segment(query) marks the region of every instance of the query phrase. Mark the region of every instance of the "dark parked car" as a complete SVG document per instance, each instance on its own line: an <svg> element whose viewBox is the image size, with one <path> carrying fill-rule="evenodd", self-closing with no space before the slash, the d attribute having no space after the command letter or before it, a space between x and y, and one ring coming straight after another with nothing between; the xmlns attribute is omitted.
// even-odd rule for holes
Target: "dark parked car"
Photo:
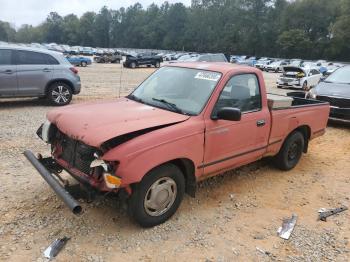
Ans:
<svg viewBox="0 0 350 262"><path fill-rule="evenodd" d="M309 91L308 96L310 98L319 100L329 102L331 106L330 115L330 119L350 123L350 66L346 66L338 69L315 87Z"/></svg>
<svg viewBox="0 0 350 262"><path fill-rule="evenodd" d="M141 53L139 54L130 54L126 55L126 59L123 64L124 67L133 68L135 68L141 66L141 65L152 66L152 65L159 69L160 65L160 64L163 60L161 56L155 55L151 53Z"/></svg>
<svg viewBox="0 0 350 262"><path fill-rule="evenodd" d="M73 65L78 66L86 67L86 66L91 64L91 59L89 58L77 56L68 56L66 57L69 62Z"/></svg>
<svg viewBox="0 0 350 262"><path fill-rule="evenodd" d="M41 49L13 46L0 46L0 97L40 97L48 99L52 104L61 106L67 104L71 101L73 94L78 94L81 88L81 84L77 69L69 63L63 55L57 52Z"/></svg>
<svg viewBox="0 0 350 262"><path fill-rule="evenodd" d="M99 56L95 56L94 59L95 62L98 63L117 63L119 64L122 59L122 57L121 53L117 52L113 53L115 54L104 54Z"/></svg>

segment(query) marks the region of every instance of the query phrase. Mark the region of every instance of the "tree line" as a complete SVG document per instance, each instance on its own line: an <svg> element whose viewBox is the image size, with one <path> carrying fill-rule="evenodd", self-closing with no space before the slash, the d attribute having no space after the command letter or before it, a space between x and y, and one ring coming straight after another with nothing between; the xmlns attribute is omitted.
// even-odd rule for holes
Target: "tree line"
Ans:
<svg viewBox="0 0 350 262"><path fill-rule="evenodd" d="M292 58L317 59L322 58L343 61L350 61L350 0L205 0L192 0L191 6L187 7L180 3L171 4L166 1L161 5L152 4L146 8L138 3L115 11L104 6L98 13L92 12L86 12L81 17L71 14L62 17L57 12L51 12L45 21L36 26L26 24L15 30L8 22L0 21L0 40L5 41L27 43L35 42L44 43L54 43L98 47L118 47L180 50L202 52L220 52L228 54L240 54Z"/></svg>

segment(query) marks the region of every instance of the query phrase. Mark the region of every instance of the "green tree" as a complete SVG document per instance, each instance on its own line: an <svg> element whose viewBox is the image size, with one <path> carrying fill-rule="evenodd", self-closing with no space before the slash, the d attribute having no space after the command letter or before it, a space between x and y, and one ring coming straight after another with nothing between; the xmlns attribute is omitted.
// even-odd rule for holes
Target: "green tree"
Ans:
<svg viewBox="0 0 350 262"><path fill-rule="evenodd" d="M341 4L341 15L337 19L333 27L331 27L331 46L328 51L331 58L346 61L350 61L350 1L344 0Z"/></svg>
<svg viewBox="0 0 350 262"><path fill-rule="evenodd" d="M307 52L309 52L310 51L312 46L312 42L308 36L303 30L299 29L293 29L284 32L279 36L278 40L278 44L279 43L282 55L287 58L292 58L307 57Z"/></svg>
<svg viewBox="0 0 350 262"><path fill-rule="evenodd" d="M15 36L16 32L14 28L9 24L11 23L0 21L0 40L10 42L15 41Z"/></svg>
<svg viewBox="0 0 350 262"><path fill-rule="evenodd" d="M95 42L94 29L94 23L96 15L94 12L86 12L81 16L80 21L78 33L78 38L80 41L79 45L86 46L96 46Z"/></svg>
<svg viewBox="0 0 350 262"><path fill-rule="evenodd" d="M59 14L55 12L51 12L48 16L46 20L43 24L44 36L44 41L48 42L61 43L62 43L63 39L63 19Z"/></svg>
<svg viewBox="0 0 350 262"><path fill-rule="evenodd" d="M112 16L110 10L105 6L101 8L100 12L96 15L93 26L94 41L97 46L104 47L110 47L110 27L112 19Z"/></svg>
<svg viewBox="0 0 350 262"><path fill-rule="evenodd" d="M78 45L80 42L80 34L79 36L80 23L79 19L76 15L72 14L66 15L63 19L62 25L63 31L62 39L63 43L70 45Z"/></svg>

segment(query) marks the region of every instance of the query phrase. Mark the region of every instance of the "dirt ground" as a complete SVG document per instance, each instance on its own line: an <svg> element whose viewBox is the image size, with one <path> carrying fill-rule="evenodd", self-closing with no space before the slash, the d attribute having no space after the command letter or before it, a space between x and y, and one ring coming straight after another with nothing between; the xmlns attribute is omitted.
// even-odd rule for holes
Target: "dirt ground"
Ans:
<svg viewBox="0 0 350 262"><path fill-rule="evenodd" d="M112 195L101 197L91 204L81 200L85 212L79 216L73 215L58 198L22 154L25 148L48 155L50 149L34 134L51 107L36 99L22 99L0 101L0 250L0 261L46 261L41 252L56 238L66 236L71 238L55 260L60 261L271 261L350 261L350 210L331 217L325 222L317 221L317 211L321 208L331 208L343 205L350 206L350 126L330 124L325 135L311 142L308 154L304 155L298 166L289 172L282 172L269 165L268 161L264 160L210 179L199 184L196 199L186 196L177 213L166 223L150 229L141 228L130 220L126 214L125 203ZM73 104L94 100L111 98L126 94L155 69L150 68L134 69L121 69L120 65L93 65L86 68L79 68L83 86L81 94L74 97ZM285 217L289 217L294 213L298 215L297 225L289 240L280 239L275 233ZM276 89L274 84L278 74L265 73L270 92L284 92Z"/></svg>

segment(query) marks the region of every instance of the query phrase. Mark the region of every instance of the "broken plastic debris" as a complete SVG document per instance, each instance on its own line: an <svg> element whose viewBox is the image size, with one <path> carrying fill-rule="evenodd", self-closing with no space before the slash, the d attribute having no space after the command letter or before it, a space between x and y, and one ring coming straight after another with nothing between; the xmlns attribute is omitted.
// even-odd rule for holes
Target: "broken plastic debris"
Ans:
<svg viewBox="0 0 350 262"><path fill-rule="evenodd" d="M66 243L70 238L66 237L64 237L60 239L57 239L51 243L51 245L44 251L44 255L45 257L50 259L54 257L59 253Z"/></svg>
<svg viewBox="0 0 350 262"><path fill-rule="evenodd" d="M348 209L347 207L343 206L344 207L330 209L320 208L322 209L318 210L319 215L318 220L326 221L327 219L327 217L331 216L344 211Z"/></svg>
<svg viewBox="0 0 350 262"><path fill-rule="evenodd" d="M262 249L258 247L256 247L256 250L263 254L268 255L272 254L271 253Z"/></svg>
<svg viewBox="0 0 350 262"><path fill-rule="evenodd" d="M293 214L291 218L289 218L283 219L282 227L279 228L277 232L280 237L284 239L288 240L296 224L297 220L297 215L295 214Z"/></svg>

